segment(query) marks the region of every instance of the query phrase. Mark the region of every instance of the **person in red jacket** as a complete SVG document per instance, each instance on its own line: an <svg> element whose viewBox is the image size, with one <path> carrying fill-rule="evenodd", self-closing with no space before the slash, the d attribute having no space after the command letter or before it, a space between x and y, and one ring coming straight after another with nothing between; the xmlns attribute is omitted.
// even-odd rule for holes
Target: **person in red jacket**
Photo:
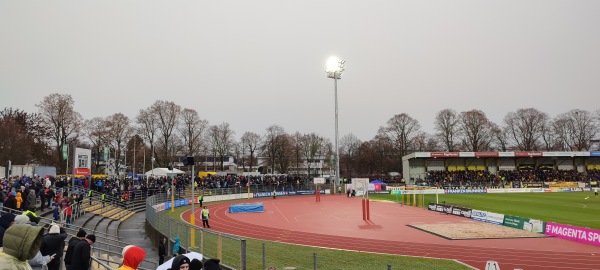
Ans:
<svg viewBox="0 0 600 270"><path fill-rule="evenodd" d="M66 211L65 209L66 214L66 218L67 226L73 225L72 224L72 206L67 199L66 204Z"/></svg>
<svg viewBox="0 0 600 270"><path fill-rule="evenodd" d="M124 247L122 252L123 258L123 265L117 269L120 270L133 270L137 269L145 257L146 256L146 252L141 248L137 246L133 245L129 245Z"/></svg>

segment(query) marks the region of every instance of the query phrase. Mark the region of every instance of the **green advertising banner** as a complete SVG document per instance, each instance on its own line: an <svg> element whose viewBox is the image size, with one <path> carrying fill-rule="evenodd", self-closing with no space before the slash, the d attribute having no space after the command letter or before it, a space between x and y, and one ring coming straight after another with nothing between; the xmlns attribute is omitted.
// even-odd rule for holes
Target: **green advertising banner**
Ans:
<svg viewBox="0 0 600 270"><path fill-rule="evenodd" d="M529 221L529 219L527 218L523 218L515 216L511 216L505 215L503 225L509 227L515 228L523 230L524 226L525 223Z"/></svg>
<svg viewBox="0 0 600 270"><path fill-rule="evenodd" d="M67 160L68 158L68 152L69 146L68 144L64 144L62 148L62 156L64 160Z"/></svg>
<svg viewBox="0 0 600 270"><path fill-rule="evenodd" d="M504 218L503 225L509 227L515 228L532 232L539 233L544 233L545 226L545 222L538 220L526 218L521 218L521 217L505 215Z"/></svg>
<svg viewBox="0 0 600 270"><path fill-rule="evenodd" d="M103 154L105 163L107 161L108 161L109 152L109 148L108 147L104 147L104 152Z"/></svg>

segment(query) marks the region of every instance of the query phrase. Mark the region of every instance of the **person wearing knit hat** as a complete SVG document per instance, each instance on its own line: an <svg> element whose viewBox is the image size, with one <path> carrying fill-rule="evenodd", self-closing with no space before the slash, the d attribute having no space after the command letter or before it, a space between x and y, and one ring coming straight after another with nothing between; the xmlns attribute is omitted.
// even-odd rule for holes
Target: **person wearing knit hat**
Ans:
<svg viewBox="0 0 600 270"><path fill-rule="evenodd" d="M67 249L64 257L65 267L67 270L71 270L72 269L71 265L72 261L72 257L75 247L80 241L84 241L85 238L87 234L84 230L80 228L76 235L76 237L71 237L71 239L69 240Z"/></svg>
<svg viewBox="0 0 600 270"><path fill-rule="evenodd" d="M59 234L60 232L60 226L57 224L52 224L49 229L49 234Z"/></svg>
<svg viewBox="0 0 600 270"><path fill-rule="evenodd" d="M81 238L85 237L87 235L86 231L81 228L80 228L76 235L76 237Z"/></svg>
<svg viewBox="0 0 600 270"><path fill-rule="evenodd" d="M203 266L202 262L201 261L197 259L192 259L189 265L189 270L201 270Z"/></svg>
<svg viewBox="0 0 600 270"><path fill-rule="evenodd" d="M184 255L178 255L173 259L171 267L169 270L188 270L189 268L190 261L188 257Z"/></svg>
<svg viewBox="0 0 600 270"><path fill-rule="evenodd" d="M45 235L42 239L42 243L40 249L42 256L53 255L55 254L54 259L47 264L48 270L59 270L60 268L63 255L64 251L65 240L67 236L66 231L57 224L52 224L49 229L49 233Z"/></svg>
<svg viewBox="0 0 600 270"><path fill-rule="evenodd" d="M140 264L146 256L146 252L141 248L137 246L133 245L128 245L123 248L122 254L123 258L123 265L117 269L120 270L134 270L138 268Z"/></svg>
<svg viewBox="0 0 600 270"><path fill-rule="evenodd" d="M222 270L221 266L220 265L220 260L218 259L209 259L204 262L203 266L205 270Z"/></svg>

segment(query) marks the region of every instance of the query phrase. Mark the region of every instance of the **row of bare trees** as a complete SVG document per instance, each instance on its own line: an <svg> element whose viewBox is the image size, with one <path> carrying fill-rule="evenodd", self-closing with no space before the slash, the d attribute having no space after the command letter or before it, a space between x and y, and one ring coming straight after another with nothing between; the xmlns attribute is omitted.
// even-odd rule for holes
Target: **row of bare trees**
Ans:
<svg viewBox="0 0 600 270"><path fill-rule="evenodd" d="M60 151L64 144L91 149L94 157L93 172L99 172L104 148L108 147L117 167L121 161L129 168L149 168L153 159L156 166L164 166L177 161L180 156L210 156L219 161L222 169L224 157L233 156L240 167L247 171L256 169L258 156L266 158L267 162L264 172L294 173L298 167L305 167L310 175L319 162L323 162L326 168L333 164L329 160L333 153L333 146L330 140L315 133L288 133L279 125L270 125L262 135L245 131L238 142L228 123L212 125L194 109L181 107L173 102L160 100L145 109L141 109L133 120L121 113L84 120L80 114L74 110L74 101L70 95L56 93L47 96L38 104L39 112L34 114L6 108L0 115L0 163L11 159L15 164L40 163L64 168ZM380 127L373 139L363 142L350 133L340 139L340 165L343 176L372 175L401 170L401 157L414 151L581 151L590 150L599 133L600 119L600 110L593 112L575 109L552 118L546 113L533 108L527 108L507 113L501 125L493 123L482 110L472 110L459 113L451 109L444 109L438 112L434 120L435 133L429 134L422 130L418 121L405 112L392 116L384 126ZM144 164L141 155L148 156Z"/></svg>

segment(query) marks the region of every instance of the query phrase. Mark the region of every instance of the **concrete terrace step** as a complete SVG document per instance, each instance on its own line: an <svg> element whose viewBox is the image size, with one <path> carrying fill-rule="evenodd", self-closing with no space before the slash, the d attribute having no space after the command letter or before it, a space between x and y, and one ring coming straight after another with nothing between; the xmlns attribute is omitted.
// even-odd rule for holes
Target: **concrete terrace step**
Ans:
<svg viewBox="0 0 600 270"><path fill-rule="evenodd" d="M128 215L134 211L126 210L121 210L112 215L111 216L110 218L117 220L119 220L123 217Z"/></svg>
<svg viewBox="0 0 600 270"><path fill-rule="evenodd" d="M105 207L104 211L99 212L96 214L100 214L105 217L111 218L111 216L112 216L119 213L120 211L124 211L122 209L118 208L113 208L111 207L107 208ZM111 208L113 209L110 209Z"/></svg>
<svg viewBox="0 0 600 270"><path fill-rule="evenodd" d="M126 221L126 220L136 214L136 212L131 212L126 215L120 218L119 220L122 222Z"/></svg>

